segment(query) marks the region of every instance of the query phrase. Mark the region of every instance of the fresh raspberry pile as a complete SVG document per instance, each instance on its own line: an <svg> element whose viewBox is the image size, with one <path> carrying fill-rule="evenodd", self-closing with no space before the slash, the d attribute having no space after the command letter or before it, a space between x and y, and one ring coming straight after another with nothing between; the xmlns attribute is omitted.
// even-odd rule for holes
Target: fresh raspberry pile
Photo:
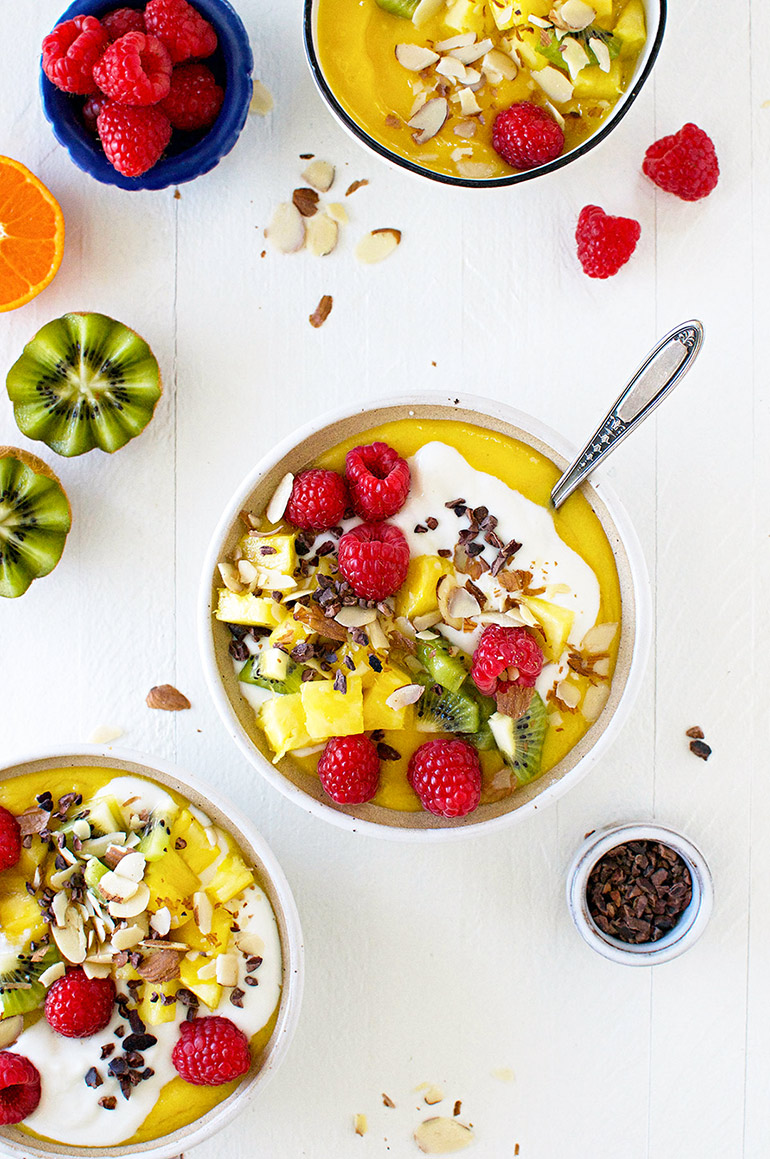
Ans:
<svg viewBox="0 0 770 1159"><path fill-rule="evenodd" d="M375 744L364 734L333 738L328 741L318 764L318 775L324 790L336 803L359 804L370 800L376 793L379 785L380 763Z"/></svg>
<svg viewBox="0 0 770 1159"><path fill-rule="evenodd" d="M247 1072L251 1066L248 1038L230 1019L219 1016L207 1016L181 1023L178 1040L172 1051L172 1062L180 1076L191 1085L217 1086L235 1079Z"/></svg>
<svg viewBox="0 0 770 1159"><path fill-rule="evenodd" d="M462 817L474 811L480 802L481 773L478 755L475 748L463 739L430 741L420 746L410 758L407 779L419 798L424 808L432 813L451 818Z"/></svg>
<svg viewBox="0 0 770 1159"><path fill-rule="evenodd" d="M543 653L534 637L524 628L493 625L485 626L473 656L471 676L479 691L486 695L494 695L500 683L510 683L511 681L500 681L501 675L511 668L518 670L518 675L513 683L526 687L533 687L543 667Z"/></svg>
<svg viewBox="0 0 770 1159"><path fill-rule="evenodd" d="M583 270L589 277L603 279L614 276L633 254L641 234L641 228L638 222L628 218L609 216L598 206L591 205L583 208L580 213L576 230L577 254Z"/></svg>
<svg viewBox="0 0 770 1159"><path fill-rule="evenodd" d="M410 471L407 463L396 451L384 442L376 442L370 445L356 447L347 453L345 471L354 510L361 518L369 521L386 519L397 513L404 506L410 487Z"/></svg>
<svg viewBox="0 0 770 1159"><path fill-rule="evenodd" d="M334 471L317 468L313 468L299 473L294 480L290 497L285 512L286 518L295 526L305 530L326 530L340 524L350 506L350 498L344 479Z"/></svg>
<svg viewBox="0 0 770 1159"><path fill-rule="evenodd" d="M553 160L563 152L565 138L562 129L546 109L527 101L519 101L497 114L493 127L492 144L497 153L513 168L520 171L529 170Z"/></svg>
<svg viewBox="0 0 770 1159"><path fill-rule="evenodd" d="M19 823L14 815L4 808L0 806L0 872L16 865L21 855L21 835Z"/></svg>
<svg viewBox="0 0 770 1159"><path fill-rule="evenodd" d="M101 21L91 16L78 16L57 26L44 40L42 62L45 75L52 84L66 92L88 96L81 113L86 128L97 133L107 158L117 171L128 177L139 177L159 161L171 140L172 129L189 132L206 130L215 122L226 94L208 67L194 62L212 55L218 47L217 35L212 25L186 0L150 0L144 9L122 7L107 13Z"/></svg>
<svg viewBox="0 0 770 1159"><path fill-rule="evenodd" d="M111 978L88 978L81 967L69 968L65 975L53 983L47 993L45 1003L45 1017L52 1029L64 1037L81 1038L88 1037L103 1029L110 1022L116 995L115 984Z"/></svg>
<svg viewBox="0 0 770 1159"><path fill-rule="evenodd" d="M399 528L389 523L363 523L353 528L341 537L338 547L338 565L341 573L351 586L356 595L366 600L382 600L395 593L401 586L406 578L410 555L407 540Z"/></svg>
<svg viewBox="0 0 770 1159"><path fill-rule="evenodd" d="M643 171L656 185L686 201L696 201L709 195L717 185L720 171L714 144L708 135L694 123L687 123L675 134L664 137L648 148L643 164Z"/></svg>
<svg viewBox="0 0 770 1159"><path fill-rule="evenodd" d="M31 1061L24 1056L8 1051L1 1051L0 1056L0 1126L19 1123L34 1111L40 1102L41 1092L40 1074Z"/></svg>

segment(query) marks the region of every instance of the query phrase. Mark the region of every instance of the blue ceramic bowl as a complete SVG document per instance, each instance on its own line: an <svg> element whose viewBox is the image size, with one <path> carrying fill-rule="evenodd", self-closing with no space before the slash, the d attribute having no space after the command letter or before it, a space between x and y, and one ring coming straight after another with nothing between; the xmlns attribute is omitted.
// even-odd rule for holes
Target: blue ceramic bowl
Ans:
<svg viewBox="0 0 770 1159"><path fill-rule="evenodd" d="M144 174L134 178L123 176L108 161L97 137L86 128L80 116L84 98L63 92L51 84L41 70L41 93L44 112L59 143L67 149L74 163L97 180L128 190L157 190L190 181L211 170L233 147L246 121L252 93L253 58L247 34L240 17L226 0L193 0L193 5L215 28L219 42L216 52L204 62L210 68L225 91L224 101L214 126L196 133L185 133L175 130L163 158ZM56 23L60 23L77 15L93 15L98 17L118 7L144 8L144 0L75 0Z"/></svg>

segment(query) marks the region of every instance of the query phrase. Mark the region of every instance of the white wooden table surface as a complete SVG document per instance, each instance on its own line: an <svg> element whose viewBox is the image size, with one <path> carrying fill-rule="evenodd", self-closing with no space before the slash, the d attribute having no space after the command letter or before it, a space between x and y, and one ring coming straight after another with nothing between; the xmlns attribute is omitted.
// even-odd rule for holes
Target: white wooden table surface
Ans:
<svg viewBox="0 0 770 1159"><path fill-rule="evenodd" d="M75 168L53 138L39 107L36 70L40 42L65 0L0 0L0 150L26 163L49 185L64 209L68 238L61 271L43 296L0 321L0 374L43 323L71 309L102 310L133 326L151 342L164 370L165 394L147 433L111 458L98 453L55 463L73 503L75 526L57 572L0 609L0 739L3 757L86 740L101 725L124 729L120 744L177 761L221 788L252 815L280 858L295 892L306 934L307 986L302 1022L288 1059L254 1107L195 1153L196 1159L338 1159L417 1155L410 1133L422 1116L414 1086L435 1081L475 1127L478 1159L553 1159L763 1159L770 1151L770 783L767 772L770 545L770 424L766 348L770 294L770 11L763 0L676 0L654 78L607 145L556 175L503 192L446 190L391 171L342 134L315 94L301 54L300 0L238 0L261 76L276 98L269 118L251 118L235 150L210 174L180 190L136 195L98 184ZM301 421L357 396L369 400L417 385L504 398L581 442L629 372L663 331L692 315L704 320L708 341L697 368L654 420L617 453L608 470L642 537L654 588L657 633L645 686L628 725L602 763L558 805L501 835L425 850L348 835L303 814L262 781L229 741L205 689L196 646L195 601L203 552L222 506L255 459ZM585 832L608 821L653 817L686 831L710 859L718 895L713 919L701 942L682 959L653 971L613 966L587 949L572 927L563 900L565 868ZM327 259L261 253L271 210L297 186L305 151L336 163L338 193L359 177L371 182L346 201L352 219L339 250ZM645 146L691 119L715 139L723 175L710 199L691 206L655 190L639 172ZM632 262L608 284L589 281L577 267L572 236L578 211L587 202L639 219L643 236ZM404 231L398 254L379 267L359 267L351 251L364 230L393 225ZM145 708L150 685L169 681L188 693L193 711L172 716ZM0 440L56 457L17 433L9 404L0 401ZM684 731L700 723L714 752L707 765L690 755ZM334 313L318 332L307 319L323 293L334 295ZM351 1129L354 1112L368 1113L371 1131L361 1139Z"/></svg>

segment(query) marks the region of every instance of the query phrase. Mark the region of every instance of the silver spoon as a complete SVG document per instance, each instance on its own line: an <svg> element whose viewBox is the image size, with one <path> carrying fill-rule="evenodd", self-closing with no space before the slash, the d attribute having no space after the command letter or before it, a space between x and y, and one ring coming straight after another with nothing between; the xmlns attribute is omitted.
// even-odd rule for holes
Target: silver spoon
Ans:
<svg viewBox="0 0 770 1159"><path fill-rule="evenodd" d="M698 320L690 320L670 331L649 354L633 376L600 425L573 462L558 480L551 493L552 506L557 509L594 469L601 462L633 431L637 428L672 391L688 371L698 355L704 340L704 327Z"/></svg>

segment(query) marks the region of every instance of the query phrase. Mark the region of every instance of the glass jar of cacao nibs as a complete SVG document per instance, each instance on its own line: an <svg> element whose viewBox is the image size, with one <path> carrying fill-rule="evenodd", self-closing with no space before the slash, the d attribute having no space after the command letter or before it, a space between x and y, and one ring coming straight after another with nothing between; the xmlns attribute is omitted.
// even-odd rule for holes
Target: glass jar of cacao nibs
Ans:
<svg viewBox="0 0 770 1159"><path fill-rule="evenodd" d="M670 960L691 946L701 934L709 918L713 902L713 886L708 866L701 852L684 837L664 827L644 822L609 827L589 834L575 858L568 877L567 896L571 915L583 939L600 953L614 961L634 965L650 965Z"/></svg>

